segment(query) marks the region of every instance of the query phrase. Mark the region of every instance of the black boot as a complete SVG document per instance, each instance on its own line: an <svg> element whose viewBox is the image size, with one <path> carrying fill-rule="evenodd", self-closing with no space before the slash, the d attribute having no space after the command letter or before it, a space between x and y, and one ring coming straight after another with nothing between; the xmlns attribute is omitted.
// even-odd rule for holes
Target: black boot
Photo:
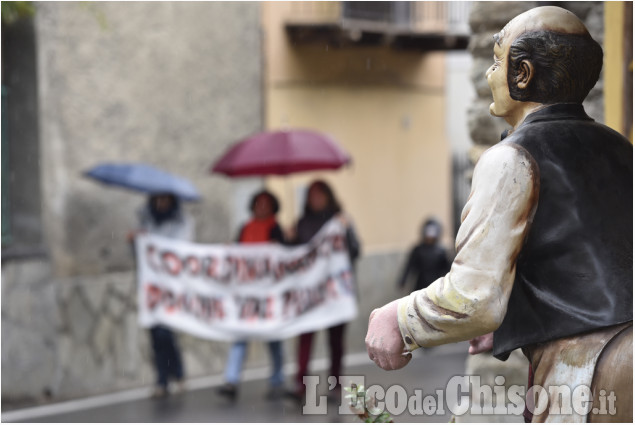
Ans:
<svg viewBox="0 0 635 425"><path fill-rule="evenodd" d="M224 385L217 389L217 394L227 398L231 401L235 401L237 397L238 393L238 389L236 385L229 383L224 384Z"/></svg>

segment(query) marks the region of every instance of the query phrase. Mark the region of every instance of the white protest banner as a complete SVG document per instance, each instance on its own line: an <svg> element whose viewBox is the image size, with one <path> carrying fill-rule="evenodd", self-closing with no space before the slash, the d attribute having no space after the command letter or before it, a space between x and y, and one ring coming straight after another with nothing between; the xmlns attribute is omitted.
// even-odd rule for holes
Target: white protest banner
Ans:
<svg viewBox="0 0 635 425"><path fill-rule="evenodd" d="M203 338L217 340L231 340L250 339L271 340L284 339L306 332L322 329L352 320L357 314L354 279L347 250L344 226L337 220L330 220L308 244L292 247L266 243L260 244L209 245L190 243L148 234L137 236L136 241L138 272L138 303L140 324L145 327L161 324Z"/></svg>

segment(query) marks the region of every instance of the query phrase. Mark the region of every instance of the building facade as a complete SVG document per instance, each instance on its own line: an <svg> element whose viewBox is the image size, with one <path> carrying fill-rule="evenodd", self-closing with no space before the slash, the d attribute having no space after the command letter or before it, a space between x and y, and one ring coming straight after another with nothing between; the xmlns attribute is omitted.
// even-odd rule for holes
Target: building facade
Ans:
<svg viewBox="0 0 635 425"><path fill-rule="evenodd" d="M142 161L186 177L198 187L204 200L184 207L196 220L196 241L210 243L231 242L239 225L248 216L247 205L249 194L263 185L260 179L234 181L208 174L212 163L235 139L263 129L262 56L260 25L261 6L257 3L36 2L34 15L3 28L3 88L8 126L3 126L2 393L4 406L89 395L154 383L148 333L137 325L134 257L125 235L137 226L136 212L146 200L141 195L99 185L81 176L88 169L104 161ZM224 364L226 345L180 335L188 377L219 371Z"/></svg>
<svg viewBox="0 0 635 425"><path fill-rule="evenodd" d="M300 214L307 184L316 177L329 181L356 225L364 250L357 267L361 314L347 329L348 352L363 351L368 316L372 309L400 296L395 284L407 251L417 240L422 221L433 215L445 224L444 244L453 246L455 206L463 199L453 200L452 155L471 148L470 140L483 146L495 143L502 128L487 112L484 72L491 56L491 33L535 2L183 2L36 2L34 15L3 26L2 251L2 399L4 408L72 398L150 385L154 382L148 334L137 325L134 259L125 235L136 226L135 211L145 202L143 196L99 185L82 177L82 172L102 161L145 161L190 179L202 193L203 201L185 206L196 220L196 241L204 243L229 243L248 214L247 205L251 193L265 186L281 197L281 223L289 228ZM211 164L233 142L258 131L296 127L310 128L331 134L353 157L353 165L337 172L301 174L287 178L229 179L208 174ZM188 377L220 373L225 365L228 344L179 335ZM603 35L603 3L576 2L591 30ZM251 343L249 366L268 363L266 346ZM295 361L295 342L284 343L288 361ZM466 85L467 66L473 66L474 89ZM326 344L317 343L314 357L324 356ZM470 14L472 58L467 57ZM601 121L602 104L590 113ZM594 99L602 99L600 83Z"/></svg>
<svg viewBox="0 0 635 425"><path fill-rule="evenodd" d="M247 199L264 183L281 197L283 225L291 226L298 215L308 180L320 176L331 182L356 224L365 252L357 267L360 286L360 316L349 328L348 351L361 351L369 311L399 295L395 287L405 250L416 241L420 224L427 215L434 215L451 227L451 156L446 129L445 49L465 49L467 13L457 18L438 5L401 2L396 10L361 8L338 2L297 4L293 2L243 3L64 3L36 3L34 15L8 26L3 59L9 126L4 142L8 189L3 231L2 270L3 403L10 406L70 398L153 384L154 378L147 332L137 326L134 260L125 235L136 226L135 212L144 202L143 196L99 185L82 177L82 172L102 161L144 161L191 179L202 193L203 201L185 207L196 218L196 241L206 243L229 243L248 214ZM354 166L338 172L295 176L287 179L231 179L209 175L209 166L229 144L259 130L303 126L331 133L354 158ZM224 366L228 344L179 335L188 377L219 373ZM268 358L261 344L252 344L250 365L265 365ZM330 41L308 31L314 23L325 24ZM288 360L295 361L295 343L286 342ZM325 355L325 348L319 343L315 355ZM446 228L446 244L451 242L451 230Z"/></svg>

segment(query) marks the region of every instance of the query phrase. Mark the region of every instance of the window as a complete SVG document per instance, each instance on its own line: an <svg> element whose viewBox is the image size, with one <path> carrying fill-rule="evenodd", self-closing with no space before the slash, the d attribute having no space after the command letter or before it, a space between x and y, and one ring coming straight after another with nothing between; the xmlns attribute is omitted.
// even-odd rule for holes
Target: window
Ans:
<svg viewBox="0 0 635 425"><path fill-rule="evenodd" d="M410 23L410 2L396 1L397 2L383 1L372 2L364 1L358 2L343 2L343 19L368 21L392 24L408 27Z"/></svg>
<svg viewBox="0 0 635 425"><path fill-rule="evenodd" d="M9 23L2 22L2 191L2 259L43 254L40 185L40 166L38 120L37 75L35 34L33 17L26 16Z"/></svg>

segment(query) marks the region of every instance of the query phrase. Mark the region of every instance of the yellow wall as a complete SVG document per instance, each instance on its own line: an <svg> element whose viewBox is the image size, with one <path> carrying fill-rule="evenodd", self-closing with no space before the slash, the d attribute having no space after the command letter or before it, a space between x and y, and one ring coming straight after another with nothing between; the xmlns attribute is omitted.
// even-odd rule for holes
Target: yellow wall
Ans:
<svg viewBox="0 0 635 425"><path fill-rule="evenodd" d="M632 23L632 18L626 14L632 12L632 2L629 8L626 7L626 2L616 1L605 2L604 15L605 30L604 45L604 89L605 121L608 126L621 133L633 142L632 118L627 115L631 113L632 109L625 111L625 102L632 101L632 92L627 93L630 87L625 87L625 81L632 78L632 52L627 59L625 46L632 46L632 39L628 45L626 37L632 36L632 29L627 33L626 28L627 16Z"/></svg>
<svg viewBox="0 0 635 425"><path fill-rule="evenodd" d="M263 2L263 21L265 30L266 86L266 125L268 129L295 127L316 129L330 134L353 156L353 166L336 172L307 173L283 178L267 178L267 186L281 198L282 208L280 218L283 225L289 226L297 219L298 207L303 201L302 189L313 178L319 176L332 183L347 212L352 216L362 239L366 253L404 249L416 241L421 223L426 216L434 215L446 223L446 243L450 242L451 204L451 163L449 145L445 132L444 55L440 53L397 52L386 47L336 48L325 44L291 47L282 24L288 19L291 8L288 2Z"/></svg>
<svg viewBox="0 0 635 425"><path fill-rule="evenodd" d="M624 6L623 2L617 1L609 1L605 3L605 12L604 19L605 25L604 54L604 85L605 107L605 124L619 132L622 132L623 122L623 71L624 67L623 54L623 36Z"/></svg>

